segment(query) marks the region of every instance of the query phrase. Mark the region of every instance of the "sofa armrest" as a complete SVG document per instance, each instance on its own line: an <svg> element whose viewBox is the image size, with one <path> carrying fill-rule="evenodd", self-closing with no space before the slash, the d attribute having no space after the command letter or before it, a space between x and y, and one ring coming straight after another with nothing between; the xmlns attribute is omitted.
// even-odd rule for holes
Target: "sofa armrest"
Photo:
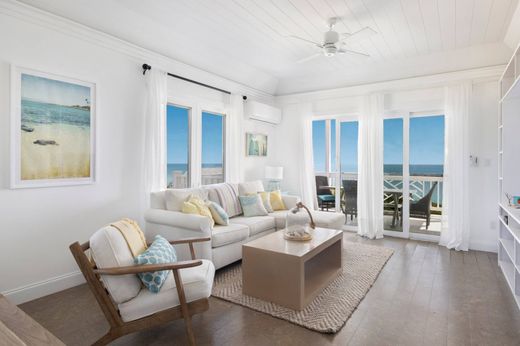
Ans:
<svg viewBox="0 0 520 346"><path fill-rule="evenodd" d="M287 209L291 209L295 207L298 202L300 202L300 198L299 196L287 195L282 195L282 198L283 202Z"/></svg>
<svg viewBox="0 0 520 346"><path fill-rule="evenodd" d="M174 227L188 230L201 232L205 235L211 236L212 227L208 217L194 214L188 214L180 212L158 209L148 209L145 213L145 220L150 223Z"/></svg>

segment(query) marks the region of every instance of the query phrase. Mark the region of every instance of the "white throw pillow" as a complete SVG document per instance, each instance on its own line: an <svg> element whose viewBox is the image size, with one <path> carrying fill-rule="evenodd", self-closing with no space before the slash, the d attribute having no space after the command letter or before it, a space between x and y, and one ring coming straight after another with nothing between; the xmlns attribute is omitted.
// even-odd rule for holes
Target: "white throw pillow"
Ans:
<svg viewBox="0 0 520 346"><path fill-rule="evenodd" d="M166 209L172 211L182 211L183 203L187 201L191 195L198 197L203 200L207 200L208 195L207 191L201 188L189 188L187 189L169 189L165 191Z"/></svg>
<svg viewBox="0 0 520 346"><path fill-rule="evenodd" d="M260 180L255 180L257 181L246 182L238 184L238 188L239 196L243 196L253 194L264 191L264 187L262 181Z"/></svg>

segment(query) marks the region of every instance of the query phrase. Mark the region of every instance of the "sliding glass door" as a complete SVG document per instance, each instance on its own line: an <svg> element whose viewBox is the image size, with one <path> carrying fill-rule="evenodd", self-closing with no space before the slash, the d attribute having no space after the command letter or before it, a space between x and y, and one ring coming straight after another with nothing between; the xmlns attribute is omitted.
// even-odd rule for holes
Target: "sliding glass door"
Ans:
<svg viewBox="0 0 520 346"><path fill-rule="evenodd" d="M440 235L440 225L442 209L442 196L444 149L444 115L438 115L409 113L402 116L387 117L384 121L384 192L383 196L384 204L384 224L385 234L406 238L431 239Z"/></svg>
<svg viewBox="0 0 520 346"><path fill-rule="evenodd" d="M319 208L324 211L345 213L347 220L346 227L357 227L357 196L358 162L358 122L353 118L341 118L313 121L313 146L315 175Z"/></svg>
<svg viewBox="0 0 520 346"><path fill-rule="evenodd" d="M442 199L442 194L444 163L444 115L429 116L412 115L410 116L409 135L409 167L410 177L409 186L410 194L409 227L410 231L416 237L422 237L422 235L439 236L441 229Z"/></svg>

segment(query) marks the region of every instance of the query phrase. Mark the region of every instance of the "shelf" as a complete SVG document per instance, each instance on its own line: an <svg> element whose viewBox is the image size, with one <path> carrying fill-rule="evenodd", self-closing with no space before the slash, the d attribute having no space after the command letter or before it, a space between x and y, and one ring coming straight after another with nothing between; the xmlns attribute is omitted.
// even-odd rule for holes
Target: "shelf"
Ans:
<svg viewBox="0 0 520 346"><path fill-rule="evenodd" d="M502 203L499 204L502 209L518 224L520 225L520 209L514 208L509 206L502 202Z"/></svg>
<svg viewBox="0 0 520 346"><path fill-rule="evenodd" d="M502 244L507 254L513 263L514 263L514 240L504 239L505 238L500 238L499 240Z"/></svg>
<svg viewBox="0 0 520 346"><path fill-rule="evenodd" d="M516 240L516 241L520 243L520 229L519 229L512 227L508 224L506 224L502 217L499 216L499 219L501 222L505 227L511 234ZM510 215L509 213L508 215Z"/></svg>
<svg viewBox="0 0 520 346"><path fill-rule="evenodd" d="M514 282L515 268L512 263L505 261L498 261L506 280L510 287L514 297L515 295L515 299L517 298L515 293Z"/></svg>

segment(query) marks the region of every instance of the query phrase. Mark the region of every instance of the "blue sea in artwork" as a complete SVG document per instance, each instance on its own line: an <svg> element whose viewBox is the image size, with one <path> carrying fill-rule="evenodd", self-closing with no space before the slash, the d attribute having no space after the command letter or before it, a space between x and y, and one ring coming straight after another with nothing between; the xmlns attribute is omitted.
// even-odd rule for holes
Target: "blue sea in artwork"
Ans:
<svg viewBox="0 0 520 346"><path fill-rule="evenodd" d="M21 121L22 125L35 124L65 124L86 127L90 127L90 110L88 106L66 106L35 101L26 99L22 99L21 106Z"/></svg>

